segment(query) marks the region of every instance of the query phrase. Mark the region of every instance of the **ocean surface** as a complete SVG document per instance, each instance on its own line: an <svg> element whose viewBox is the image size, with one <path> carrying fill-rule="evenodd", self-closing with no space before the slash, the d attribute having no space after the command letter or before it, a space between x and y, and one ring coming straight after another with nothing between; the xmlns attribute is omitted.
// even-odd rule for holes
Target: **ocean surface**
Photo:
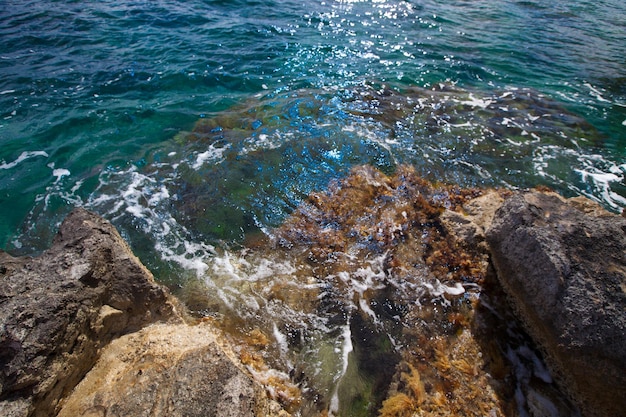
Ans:
<svg viewBox="0 0 626 417"><path fill-rule="evenodd" d="M234 272L229 253L251 236L269 234L311 193L346 175L353 166L368 164L390 174L401 164L410 165L427 180L470 187L528 188L543 184L566 196L585 195L617 214L626 206L626 5L622 0L520 1L287 0L283 1L210 0L170 1L19 1L7 0L0 2L0 248L17 255L35 254L49 246L59 223L74 206L86 207L111 220L158 279L174 288L194 276L218 283L216 276L237 275L239 280L264 278L251 272ZM265 278L286 265L258 263L267 266Z"/></svg>
<svg viewBox="0 0 626 417"><path fill-rule="evenodd" d="M280 1L152 1L81 2L73 1L3 1L0 13L0 247L17 252L41 251L48 245L56 225L73 205L81 205L98 211L133 233L133 224L178 216L163 200L182 198L180 190L168 186L181 163L207 177L204 192L215 195L205 209L216 232L197 237L206 243L218 238L236 238L241 225L210 211L237 211L260 227L277 224L308 191L325 187L329 179L343 175L351 165L367 162L385 167L400 162L412 163L427 178L474 185L517 187L547 185L566 195L587 195L615 212L626 205L626 6L619 0L590 2L491 1ZM468 103L463 113L448 121L445 114L431 120L439 129L424 129L424 118L446 103L444 97L429 100L418 110L415 101L404 105L406 112L397 119L368 116L384 112L358 95L388 89L400 97L408 89L438 87L441 83L459 90L455 101ZM251 127L231 143L213 138L197 143L182 143L175 138L200 120L218 117ZM260 176L242 174L243 169L256 169ZM311 113L299 112L298 106L312 108ZM506 113L523 106L513 117ZM121 205L107 206L105 199Z"/></svg>

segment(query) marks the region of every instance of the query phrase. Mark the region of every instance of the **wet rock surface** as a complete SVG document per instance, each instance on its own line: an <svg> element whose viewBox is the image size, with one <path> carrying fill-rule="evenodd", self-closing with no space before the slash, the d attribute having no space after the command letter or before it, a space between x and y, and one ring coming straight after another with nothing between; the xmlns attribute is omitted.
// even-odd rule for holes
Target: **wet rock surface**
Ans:
<svg viewBox="0 0 626 417"><path fill-rule="evenodd" d="M271 415L270 401L263 398L264 390L230 360L226 349L206 327L193 328L183 323L178 304L134 255L112 225L98 216L83 209L76 209L64 221L51 248L36 258L14 258L0 251L0 415L10 417L57 415L66 398L87 374L80 387L88 386L89 393L79 390L64 406L62 415L112 416L147 415L151 406L164 415L206 415L206 409L219 416ZM169 323L143 331L143 327L156 322ZM114 375L106 380L106 371Z"/></svg>
<svg viewBox="0 0 626 417"><path fill-rule="evenodd" d="M209 314L192 326L184 322L176 301L154 279L108 222L80 208L66 218L51 249L37 258L14 258L0 251L0 414L10 416L201 415L236 416L338 415L381 416L439 415L580 415L552 380L552 374L586 415L619 415L626 408L620 396L625 373L626 218L611 214L584 198L565 200L554 193L469 190L427 183L409 167L401 167L390 177L370 167L358 167L323 193L314 193L269 239L252 242L233 266L256 269L251 253L262 257L260 265L278 255L296 265L281 272L286 282L264 279L242 280L271 312L291 311L294 321L272 321L261 315L251 324L227 312ZM204 286L189 288L200 311L209 312L216 306ZM528 332L544 353L552 373L547 371L530 338L517 326L504 297L508 296ZM324 375L300 360L310 356L336 371ZM289 368L282 369L273 349L289 355ZM314 316L323 321L317 334L313 324L301 319ZM339 365L331 352L344 358Z"/></svg>
<svg viewBox="0 0 626 417"><path fill-rule="evenodd" d="M136 330L149 323L160 320L170 320L176 317L175 309L164 289L155 283L152 275L133 254L114 228L102 218L78 208L64 222L51 248L36 258L13 258L5 253L1 253L0 287L0 414L7 416L43 416L53 414L59 400L76 385L96 361L99 349L120 334Z"/></svg>
<svg viewBox="0 0 626 417"><path fill-rule="evenodd" d="M626 218L606 212L597 205L583 198L565 200L553 193L530 192L515 194L509 198L497 212L486 234L499 280L529 333L538 343L545 355L551 370L586 416L623 415L626 405L623 389L626 381Z"/></svg>
<svg viewBox="0 0 626 417"><path fill-rule="evenodd" d="M459 239L446 224L442 215L448 211L460 210L463 204L481 195L482 191L434 184L420 178L412 167L401 166L390 177L368 166L354 168L346 178L331 184L326 192L311 194L308 199L276 232L276 243L285 250L298 253L315 267L315 277L333 287L331 292L320 295L328 312L339 310L347 313L351 329L352 351L348 360L347 369L338 386L340 404L337 415L382 416L410 415L418 411L426 417L462 413L468 416L503 415L496 391L492 389L487 362L479 356L480 348L470 329L478 302L479 288L486 274L487 264L484 254ZM382 264L375 275L363 273L375 256ZM369 381L360 388L354 381ZM360 295L354 288L366 288Z"/></svg>
<svg viewBox="0 0 626 417"><path fill-rule="evenodd" d="M53 414L59 400L71 390L95 363L99 349L117 336L158 320L172 320L177 316L165 290L154 282L152 275L133 254L114 228L100 217L78 208L64 222L51 248L36 258L14 258L5 253L0 253L0 408L0 414L7 416L45 416Z"/></svg>

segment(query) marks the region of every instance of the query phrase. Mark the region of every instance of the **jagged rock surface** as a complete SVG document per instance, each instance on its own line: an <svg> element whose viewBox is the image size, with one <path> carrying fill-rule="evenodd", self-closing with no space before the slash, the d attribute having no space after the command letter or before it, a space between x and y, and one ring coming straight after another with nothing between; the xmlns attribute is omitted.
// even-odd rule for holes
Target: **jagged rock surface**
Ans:
<svg viewBox="0 0 626 417"><path fill-rule="evenodd" d="M586 416L622 416L626 409L626 397L622 394L626 383L626 218L608 213L588 200L580 198L565 200L553 193L528 192L516 194L509 198L498 211L486 235L498 277L529 333L540 345L553 372Z"/></svg>
<svg viewBox="0 0 626 417"><path fill-rule="evenodd" d="M287 416L279 404L269 399L263 387L252 378L230 346L208 322L193 327L184 323L173 299L157 283L110 224L92 213L77 209L66 219L51 249L36 258L14 258L0 251L0 416L101 415L244 415ZM496 193L477 198L465 204L463 213L447 211L441 219L466 246L477 248L482 255L491 254L499 279L531 336L539 343L555 375L588 416L620 415L626 407L621 391L626 382L626 218L608 213L584 198L565 200L553 193L528 192L504 196ZM406 378L417 373L404 371Z"/></svg>
<svg viewBox="0 0 626 417"><path fill-rule="evenodd" d="M264 389L237 365L236 355L221 340L213 328L206 324L191 326L186 325L154 324L135 333L120 337L107 346L98 362L67 400L57 417L92 416L199 416L242 417L287 415L276 402L269 400Z"/></svg>
<svg viewBox="0 0 626 417"><path fill-rule="evenodd" d="M0 253L0 416L46 416L53 415L60 399L74 387L96 362L99 349L115 337L128 332L137 330L149 323L161 320L180 320L166 290L155 282L152 275L134 255L112 225L94 214L82 209L75 209L62 225L51 248L36 258L13 258L5 253Z"/></svg>
<svg viewBox="0 0 626 417"><path fill-rule="evenodd" d="M76 209L64 221L50 249L37 258L14 258L0 251L0 415L8 417L50 416L54 415L117 416L161 415L166 416L283 416L288 415L244 369L229 346L208 323L191 327L183 319L179 305L132 253L129 247L109 222L83 209Z"/></svg>

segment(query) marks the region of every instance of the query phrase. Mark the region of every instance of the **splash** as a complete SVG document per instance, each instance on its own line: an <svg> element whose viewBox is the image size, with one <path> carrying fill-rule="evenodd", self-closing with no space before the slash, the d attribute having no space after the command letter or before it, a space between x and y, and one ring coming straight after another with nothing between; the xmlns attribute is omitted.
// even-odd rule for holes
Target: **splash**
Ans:
<svg viewBox="0 0 626 417"><path fill-rule="evenodd" d="M441 219L442 212L463 210L463 203L480 195L485 184L512 188L543 183L563 191L589 195L616 209L623 203L623 166L588 150L601 139L590 125L549 98L531 90L473 91L446 84L396 91L383 86L363 85L348 89L325 89L270 92L215 115L201 119L192 131L182 133L135 164L108 167L100 174L95 191L83 200L76 196L83 183L64 171L57 171L48 194L40 199L45 208L56 195L97 211L111 219L158 278L171 287L198 317L212 321L243 346L239 354L257 379L268 385L275 397L305 417L321 413L375 415L387 405L390 411L402 405L433 414L443 404L454 410L472 409L477 416L499 411L495 398L507 390L494 383L483 370L495 367L504 379L512 372L496 354L477 360L483 346L472 335L487 268L484 257L460 244ZM481 398L470 408L462 398Z"/></svg>
<svg viewBox="0 0 626 417"><path fill-rule="evenodd" d="M613 168L619 164L597 154L592 148L602 143L601 135L588 123L552 99L533 90L517 88L488 92L460 88L450 84L437 84L430 88L411 87L398 91L379 85L366 84L346 89L328 89L273 92L246 102L230 111L199 120L193 131L180 133L175 140L193 155L213 155L219 149L219 158L196 159L181 166L174 180L176 187L183 189L175 203L196 230L231 238L213 224L207 224L205 208L227 204L233 209L225 221L236 223L236 229L250 231L256 227L276 227L311 192L323 188L330 180L344 176L353 165L369 164L389 174L400 164L412 165L425 178L471 187L480 186L531 187L541 183L567 195L583 194L618 212L624 204L623 174ZM220 179L217 184L202 178ZM587 172L595 175L572 175ZM215 217L218 224L224 220Z"/></svg>
<svg viewBox="0 0 626 417"><path fill-rule="evenodd" d="M529 89L509 88L490 91L467 89L444 83L427 88L412 87L393 89L381 84L363 84L343 89L331 88L269 91L221 112L200 119L192 131L179 133L170 141L128 166L112 166L102 171L95 189L88 189L93 181L80 176L63 176L56 187L48 187L36 202L64 200L86 206L102 213L110 212L112 207L102 202L107 199L123 206L115 215L117 227L135 229L134 223L141 223L142 236L134 238L134 231L127 236L131 242L148 241L163 248L178 244L163 231L181 229L186 241L218 246L225 242L242 241L245 236L264 233L282 223L310 193L324 188L331 180L345 176L354 165L366 164L391 174L399 164L412 165L422 177L466 187L499 186L517 188L546 185L565 195L585 195L617 213L625 206L624 168L622 163L598 152L603 138L592 126L551 98ZM46 207L34 207L27 220L29 224L40 224L50 210ZM129 192L129 179L141 174L145 179L136 189L139 200L119 194ZM3 163L3 167L15 167L26 159L45 155L37 151L21 155L17 160ZM19 239L28 246L29 234L40 233L45 224L25 232ZM140 209L144 197L151 210ZM194 255L187 253L182 258L191 259Z"/></svg>
<svg viewBox="0 0 626 417"><path fill-rule="evenodd" d="M40 156L47 158L48 154L43 151L32 151L28 152L24 151L13 161L8 163L4 161L0 164L0 169L7 170L13 168L18 165L25 160L35 157Z"/></svg>
<svg viewBox="0 0 626 417"><path fill-rule="evenodd" d="M302 415L375 415L380 411L385 415L404 404L404 410L413 409L431 413L441 405L457 411L471 409L470 416L492 411L501 416L497 396L481 366L487 365L479 360L480 347L469 331L486 272L485 255L471 251L459 243L440 217L445 210L461 210L463 203L480 195L482 191L429 183L418 176L413 168L401 165L391 177L370 166L358 166L343 179L332 182L326 191L313 193L278 227L270 230L265 237L245 242L239 251L219 251L208 263L212 266L198 283L180 295L200 316L209 317L242 347L240 353L258 381L275 381L277 372L299 389L283 390L275 397ZM474 398L470 405L462 398Z"/></svg>

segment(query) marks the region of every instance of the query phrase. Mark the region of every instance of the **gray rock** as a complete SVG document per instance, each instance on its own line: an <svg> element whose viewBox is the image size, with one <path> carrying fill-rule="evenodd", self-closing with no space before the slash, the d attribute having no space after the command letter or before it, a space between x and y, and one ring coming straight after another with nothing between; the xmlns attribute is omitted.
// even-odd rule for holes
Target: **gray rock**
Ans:
<svg viewBox="0 0 626 417"><path fill-rule="evenodd" d="M626 397L623 392L626 385L626 218L608 213L587 200L578 198L567 201L552 193L529 192L516 194L509 198L497 212L486 234L497 276L530 335L538 342L553 373L586 416L617 416L626 414Z"/></svg>
<svg viewBox="0 0 626 417"><path fill-rule="evenodd" d="M139 329L149 323L161 320L181 321L166 290L155 282L152 275L133 254L112 225L99 217L83 209L75 209L62 225L51 248L36 258L13 258L5 253L0 253L0 416L46 416L54 414L60 399L70 392L96 362L99 349L117 336Z"/></svg>

